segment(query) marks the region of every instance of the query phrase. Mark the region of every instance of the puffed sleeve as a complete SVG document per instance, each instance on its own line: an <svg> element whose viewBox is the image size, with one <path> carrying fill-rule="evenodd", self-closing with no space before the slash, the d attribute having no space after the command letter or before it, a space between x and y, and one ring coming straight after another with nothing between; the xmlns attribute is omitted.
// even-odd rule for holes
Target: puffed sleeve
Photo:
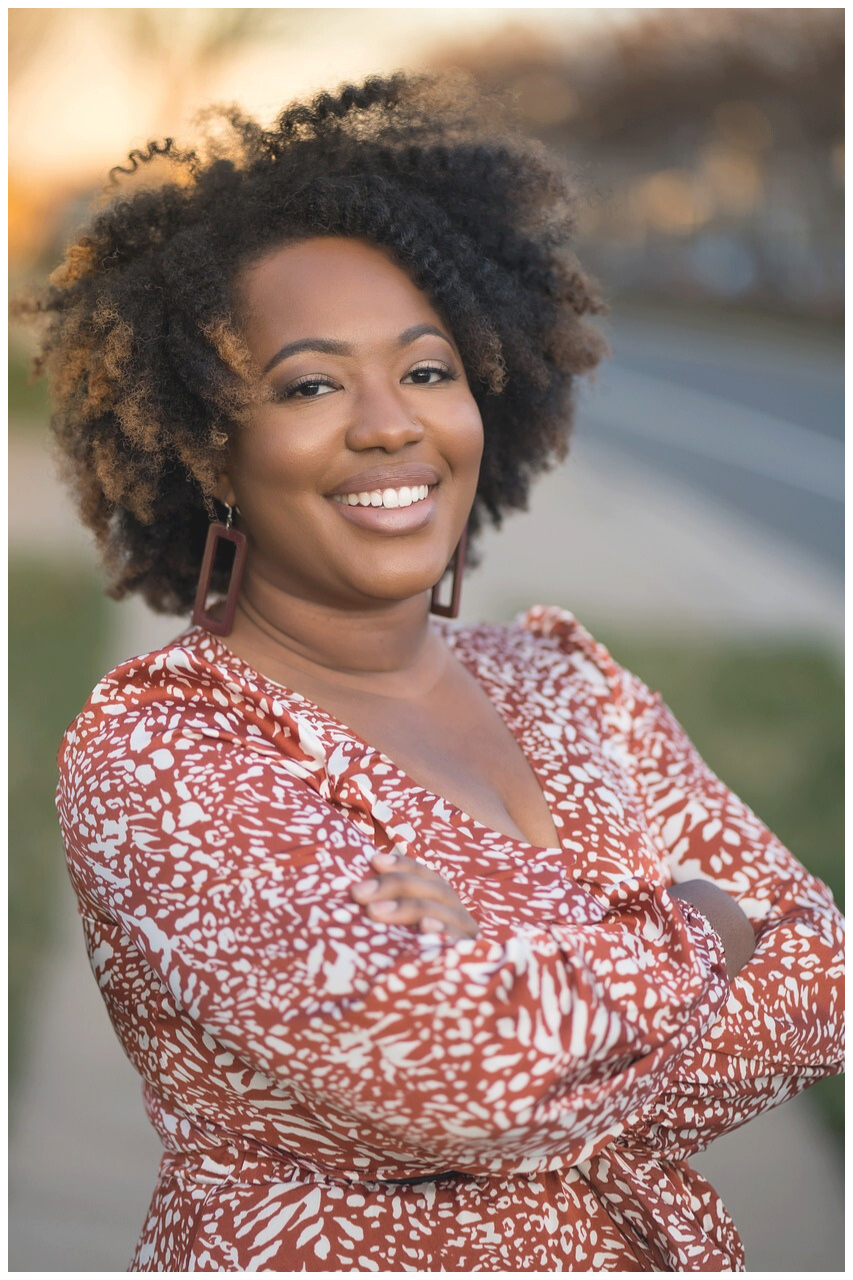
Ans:
<svg viewBox="0 0 853 1280"><path fill-rule="evenodd" d="M681 910L661 885L628 878L594 894L575 885L561 920L541 927L487 922L476 939L449 940L370 920L347 891L366 875L376 846L360 824L324 794L317 743L295 723L273 744L241 706L241 699L210 680L191 654L173 654L158 683L138 664L104 685L67 735L60 757L59 807L71 872L83 909L115 920L182 1009L214 1039L316 1112L375 1136L404 1135L410 1150L442 1166L471 1172L536 1171L576 1164L608 1143L637 1111L665 1088L675 1059L710 1030L729 992L719 941L700 913Z"/></svg>
<svg viewBox="0 0 853 1280"><path fill-rule="evenodd" d="M734 980L722 1015L672 1063L667 1086L636 1115L621 1141L639 1140L672 1158L688 1157L720 1135L803 1090L817 1079L843 1069L843 920L827 887L807 871L753 813L708 768L658 694L623 669L571 619L546 614L538 619L539 628L564 634L564 643L580 644L608 679L611 697L603 718L609 725L608 749L632 780L650 834L658 850L664 876L675 882L708 878L738 901L757 934L754 956Z"/></svg>

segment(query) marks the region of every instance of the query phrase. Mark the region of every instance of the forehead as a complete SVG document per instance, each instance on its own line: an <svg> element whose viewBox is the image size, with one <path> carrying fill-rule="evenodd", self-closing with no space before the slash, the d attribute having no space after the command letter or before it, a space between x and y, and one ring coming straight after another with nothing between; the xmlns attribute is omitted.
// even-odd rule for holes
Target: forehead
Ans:
<svg viewBox="0 0 853 1280"><path fill-rule="evenodd" d="M431 302L386 250L364 241L337 237L318 237L272 249L243 269L236 281L236 297L244 324L252 332L271 324L280 331L283 324L289 329L306 327L330 337L329 328L385 319L388 324L410 324L422 320L438 323L439 317Z"/></svg>

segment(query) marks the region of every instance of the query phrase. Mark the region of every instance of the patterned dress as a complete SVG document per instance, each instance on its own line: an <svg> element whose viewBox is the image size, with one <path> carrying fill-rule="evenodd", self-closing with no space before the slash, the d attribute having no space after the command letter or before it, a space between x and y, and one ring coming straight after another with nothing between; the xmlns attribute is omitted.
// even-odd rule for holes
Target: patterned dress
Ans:
<svg viewBox="0 0 853 1280"><path fill-rule="evenodd" d="M842 922L829 893L707 769L663 704L562 610L536 608L514 626L439 624L458 659L478 680L517 739L543 788L562 846L545 850L491 831L424 788L326 712L250 669L213 636L195 627L159 651L125 662L102 681L62 742L58 806L91 963L117 1034L143 1080L146 1110L166 1150L132 1270L425 1271L742 1270L744 1254L735 1229L716 1193L686 1162L709 1141L840 1068ZM479 924L478 938L455 941L370 919L348 894L377 850L398 850L441 873ZM758 933L755 956L730 986L719 938L699 911L669 898L668 884L705 875L735 896Z"/></svg>

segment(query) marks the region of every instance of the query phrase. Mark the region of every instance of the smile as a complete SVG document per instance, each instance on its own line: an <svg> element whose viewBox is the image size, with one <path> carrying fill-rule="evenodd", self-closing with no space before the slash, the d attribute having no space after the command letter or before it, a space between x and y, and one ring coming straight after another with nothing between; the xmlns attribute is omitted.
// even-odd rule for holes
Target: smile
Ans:
<svg viewBox="0 0 853 1280"><path fill-rule="evenodd" d="M391 509L403 508L425 500L429 494L429 485L406 486L354 493L332 495L332 500L345 505Z"/></svg>

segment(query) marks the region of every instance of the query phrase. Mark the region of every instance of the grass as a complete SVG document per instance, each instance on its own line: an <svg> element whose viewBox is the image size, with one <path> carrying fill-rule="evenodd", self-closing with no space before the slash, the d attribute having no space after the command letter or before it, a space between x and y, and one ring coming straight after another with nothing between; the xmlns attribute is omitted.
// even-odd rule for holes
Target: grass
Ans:
<svg viewBox="0 0 853 1280"><path fill-rule="evenodd" d="M40 563L12 559L9 570L9 992L9 1083L13 1089L23 1063L31 1000L55 930L55 907L66 875L53 797L56 784L56 752L64 732L102 673L107 613L102 589L93 575Z"/></svg>
<svg viewBox="0 0 853 1280"><path fill-rule="evenodd" d="M659 690L710 767L751 807L805 866L827 884L840 908L844 910L844 683L837 663L819 648L803 645L756 646L746 643L643 640L601 628L592 632L604 642L621 664L641 676L653 688ZM843 1078L835 1077L818 1082L809 1093L840 1144L843 1140L844 1110Z"/></svg>

